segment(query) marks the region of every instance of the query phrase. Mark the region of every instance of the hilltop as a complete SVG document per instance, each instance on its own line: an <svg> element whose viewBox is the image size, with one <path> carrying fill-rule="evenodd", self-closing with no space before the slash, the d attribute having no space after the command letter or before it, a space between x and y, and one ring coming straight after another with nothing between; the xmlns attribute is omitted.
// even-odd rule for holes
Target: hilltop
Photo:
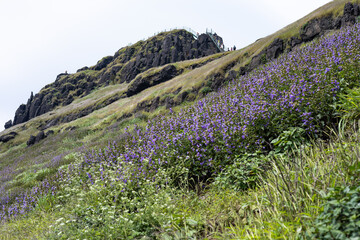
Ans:
<svg viewBox="0 0 360 240"><path fill-rule="evenodd" d="M333 1L281 30L237 51L222 51L223 39L212 32L199 35L183 30L164 32L147 40L122 48L112 56L103 57L95 66L81 68L75 73L61 73L56 79L18 108L13 122L7 123L6 130L0 134L0 223L5 237L15 239L23 236L58 239L94 238L101 239L182 239L215 238L213 239L295 237L321 238L327 234L348 237L344 224L336 225L340 230L333 232L326 221L331 207L325 207L325 211L319 206L335 203L331 199L344 196L357 200L359 174L357 133L359 115L357 102L359 70L359 27L360 5L358 1ZM347 211L354 211L349 200ZM349 230L354 238L357 232Z"/></svg>

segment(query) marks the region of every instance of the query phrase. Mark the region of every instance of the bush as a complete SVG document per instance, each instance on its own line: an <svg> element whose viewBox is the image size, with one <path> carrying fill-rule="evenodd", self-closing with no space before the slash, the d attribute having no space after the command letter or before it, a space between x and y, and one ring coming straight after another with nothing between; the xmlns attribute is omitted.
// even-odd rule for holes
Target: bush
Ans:
<svg viewBox="0 0 360 240"><path fill-rule="evenodd" d="M315 222L315 225L312 230L312 234L308 238L315 239L360 239L360 186L355 187L340 187L332 189L325 199L326 199L323 212L318 216Z"/></svg>
<svg viewBox="0 0 360 240"><path fill-rule="evenodd" d="M295 127L290 127L288 130L284 131L275 139L270 142L274 145L274 149L275 153L284 153L296 150L296 149L301 148L306 141L306 132L303 128Z"/></svg>
<svg viewBox="0 0 360 240"><path fill-rule="evenodd" d="M218 175L215 180L214 184L222 188L237 190L245 190L254 187L258 179L259 174L262 170L262 166L266 163L266 158L258 152L253 154L245 154L241 157L237 156L233 164L226 166L225 170Z"/></svg>
<svg viewBox="0 0 360 240"><path fill-rule="evenodd" d="M203 95L207 95L208 93L212 92L212 89L210 87L206 86L200 89L200 93Z"/></svg>

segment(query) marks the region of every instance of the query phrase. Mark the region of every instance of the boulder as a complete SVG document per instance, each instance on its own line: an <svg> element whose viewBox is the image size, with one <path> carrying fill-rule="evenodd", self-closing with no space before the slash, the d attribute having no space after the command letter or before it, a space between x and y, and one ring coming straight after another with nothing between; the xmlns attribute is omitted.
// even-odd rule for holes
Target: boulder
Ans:
<svg viewBox="0 0 360 240"><path fill-rule="evenodd" d="M354 6L354 16L359 16L360 14L360 6L356 4Z"/></svg>
<svg viewBox="0 0 360 240"><path fill-rule="evenodd" d="M318 36L325 31L334 28L334 21L331 16L325 16L327 17L318 18L310 20L307 24L304 25L300 31L300 37L303 42L311 41L312 40L316 37Z"/></svg>
<svg viewBox="0 0 360 240"><path fill-rule="evenodd" d="M266 49L266 58L268 61L271 60L278 58L278 56L284 52L284 41L282 39L276 38Z"/></svg>
<svg viewBox="0 0 360 240"><path fill-rule="evenodd" d="M15 113L14 121L14 125L28 121L29 119L27 108L25 104L21 104L18 108Z"/></svg>
<svg viewBox="0 0 360 240"><path fill-rule="evenodd" d="M36 136L31 135L27 142L27 146L30 146L35 144L39 142L48 136L46 135L45 135L44 131L40 131Z"/></svg>
<svg viewBox="0 0 360 240"><path fill-rule="evenodd" d="M285 46L284 41L281 39L275 39L270 45L263 50L257 55L253 57L248 67L248 70L252 70L259 66L259 65L267 63L267 62L277 58L281 54L284 52Z"/></svg>
<svg viewBox="0 0 360 240"><path fill-rule="evenodd" d="M11 132L7 134L6 135L0 136L0 142L6 143L7 142L13 139L17 136L17 133L15 132Z"/></svg>
<svg viewBox="0 0 360 240"><path fill-rule="evenodd" d="M296 37L291 37L289 41L289 44L291 49L298 45L302 43L302 40L300 38Z"/></svg>
<svg viewBox="0 0 360 240"><path fill-rule="evenodd" d="M54 134L54 131L52 130L50 130L46 132L45 137L47 137Z"/></svg>
<svg viewBox="0 0 360 240"><path fill-rule="evenodd" d="M5 129L7 129L13 126L12 121L13 120L10 120L6 122L4 126Z"/></svg>
<svg viewBox="0 0 360 240"><path fill-rule="evenodd" d="M35 136L31 135L27 142L27 146L30 146L35 144L36 138Z"/></svg>
<svg viewBox="0 0 360 240"><path fill-rule="evenodd" d="M341 27L350 26L354 24L355 24L356 20L355 15L355 10L358 11L358 9L353 7L355 6L351 3L349 2L345 4L344 9L344 14L342 18L341 19Z"/></svg>
<svg viewBox="0 0 360 240"><path fill-rule="evenodd" d="M345 4L344 9L344 15L354 15L354 5L350 2L349 2Z"/></svg>
<svg viewBox="0 0 360 240"><path fill-rule="evenodd" d="M45 131L40 131L36 136L36 143L41 141L42 139L46 138L46 136L44 132Z"/></svg>

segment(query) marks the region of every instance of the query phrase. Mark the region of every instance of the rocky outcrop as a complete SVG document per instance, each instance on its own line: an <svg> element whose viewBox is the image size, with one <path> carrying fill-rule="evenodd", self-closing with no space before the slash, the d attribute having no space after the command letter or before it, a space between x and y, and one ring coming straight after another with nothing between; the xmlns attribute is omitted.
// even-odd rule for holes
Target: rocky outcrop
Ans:
<svg viewBox="0 0 360 240"><path fill-rule="evenodd" d="M254 57L252 59L249 66L248 67L249 71L253 70L254 69L260 65L270 61L276 58L281 54L284 52L285 47L284 40L280 39L275 39L271 44Z"/></svg>
<svg viewBox="0 0 360 240"><path fill-rule="evenodd" d="M5 123L4 128L7 129L13 126L12 120L9 120L9 121Z"/></svg>
<svg viewBox="0 0 360 240"><path fill-rule="evenodd" d="M353 25L356 21L356 17L360 15L360 5L351 3L346 3L344 7L344 12L343 16L338 17L334 19L332 16L325 16L320 18L312 19L301 28L300 33L300 39L292 38L291 46L293 47L303 42L307 42L313 40L314 38L323 34L328 30L337 29L348 26Z"/></svg>
<svg viewBox="0 0 360 240"><path fill-rule="evenodd" d="M245 68L245 72L248 72L254 69L260 65L272 60L276 58L287 49L290 51L298 45L302 43L311 41L315 38L324 34L329 30L338 29L342 27L353 25L356 21L356 17L360 16L360 5L351 3L346 3L344 7L344 14L338 18L334 18L330 15L319 18L313 19L308 22L300 29L299 34L299 38L294 36L289 39L285 41L281 39L276 39L267 47L263 50L257 55L253 57L250 63ZM240 76L245 73L241 70Z"/></svg>
<svg viewBox="0 0 360 240"><path fill-rule="evenodd" d="M17 136L17 133L15 132L11 132L2 136L0 136L0 142L6 143L7 142L13 139Z"/></svg>
<svg viewBox="0 0 360 240"><path fill-rule="evenodd" d="M174 30L176 31L162 33L145 41L140 41L134 45L123 48L117 51L114 56L107 56L102 59L94 66L81 68L74 74L62 73L57 76L55 82L46 86L38 93L34 95L32 92L27 104L21 104L16 111L13 123L14 125L22 123L52 110L56 107L70 104L77 98L82 97L88 94L96 87L102 87L112 83L121 83L125 82L130 83L139 74L153 67L159 67L170 63L202 57L220 52L207 34L201 34L196 40L191 33L184 30ZM131 89L128 92L130 95L140 91L145 87L168 80L170 76L173 76L169 68L168 70L153 79L139 79L131 85ZM218 40L222 42L221 36L216 36Z"/></svg>
<svg viewBox="0 0 360 240"><path fill-rule="evenodd" d="M35 144L46 138L48 135L49 134L45 134L44 131L39 132L36 136L31 135L27 142L27 146L30 146Z"/></svg>
<svg viewBox="0 0 360 240"><path fill-rule="evenodd" d="M161 83L169 80L178 75L178 71L174 65L169 65L154 74L150 74L147 76L140 76L135 79L130 85L128 88L127 93L126 93L128 97L132 96L144 90L145 89Z"/></svg>
<svg viewBox="0 0 360 240"><path fill-rule="evenodd" d="M334 21L331 16L327 16L322 18L318 18L311 20L301 28L300 32L300 36L301 42L307 42L312 40L316 37L320 35L322 33L327 30L333 29L334 25L333 21Z"/></svg>
<svg viewBox="0 0 360 240"><path fill-rule="evenodd" d="M155 38L153 38L142 46L143 51L137 51L135 47L132 47L124 50L123 57L118 57L122 60L118 62L125 64L119 73L119 78L120 82L129 82L133 79L140 73L145 71L153 67L156 67L175 62L203 57L219 52L219 51L207 34L201 34L196 41L192 34L184 30L180 30L166 35L162 40Z"/></svg>
<svg viewBox="0 0 360 240"><path fill-rule="evenodd" d="M109 56L105 57L97 62L97 64L93 67L90 69L98 71L103 69L104 68L111 62L112 62L113 58L113 56Z"/></svg>

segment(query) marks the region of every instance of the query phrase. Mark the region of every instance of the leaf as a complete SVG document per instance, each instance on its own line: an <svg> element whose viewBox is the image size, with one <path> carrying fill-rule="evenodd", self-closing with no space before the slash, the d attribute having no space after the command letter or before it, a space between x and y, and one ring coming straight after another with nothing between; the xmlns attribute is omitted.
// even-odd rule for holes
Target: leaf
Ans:
<svg viewBox="0 0 360 240"><path fill-rule="evenodd" d="M192 219L186 219L186 221L190 226L194 227L198 225L198 222Z"/></svg>

